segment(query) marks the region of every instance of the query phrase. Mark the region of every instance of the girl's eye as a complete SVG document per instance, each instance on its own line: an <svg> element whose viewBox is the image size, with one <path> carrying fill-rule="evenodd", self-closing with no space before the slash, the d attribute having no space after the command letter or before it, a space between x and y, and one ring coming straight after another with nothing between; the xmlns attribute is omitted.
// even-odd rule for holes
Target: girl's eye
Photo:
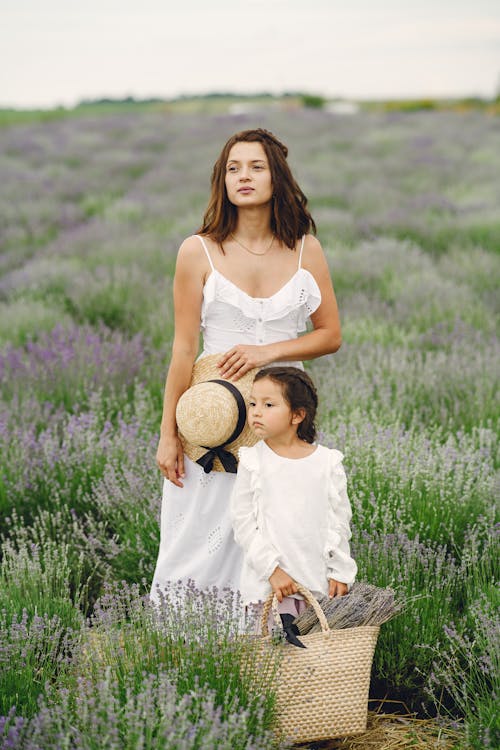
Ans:
<svg viewBox="0 0 500 750"><path fill-rule="evenodd" d="M273 404L269 402L268 402L264 405L269 408L273 406Z"/></svg>

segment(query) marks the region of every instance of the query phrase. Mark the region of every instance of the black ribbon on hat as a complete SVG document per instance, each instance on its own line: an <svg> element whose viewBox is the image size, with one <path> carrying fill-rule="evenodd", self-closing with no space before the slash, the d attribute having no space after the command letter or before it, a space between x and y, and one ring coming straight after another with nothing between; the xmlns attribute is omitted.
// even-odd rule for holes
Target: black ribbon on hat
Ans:
<svg viewBox="0 0 500 750"><path fill-rule="evenodd" d="M238 411L238 417L236 426L233 432L223 444L211 448L207 446L200 446L207 449L207 453L200 457L196 462L203 467L205 473L211 473L215 459L219 459L225 471L229 473L237 473L237 459L232 453L224 448L235 440L241 433L245 425L246 419L246 409L245 402L241 393L237 387L227 380L218 379L214 379L206 382L212 382L222 385L229 390L236 400Z"/></svg>
<svg viewBox="0 0 500 750"><path fill-rule="evenodd" d="M286 640L295 646L302 648L307 648L297 637L300 633L297 625L293 623L294 617L293 615L287 613L285 614L279 614L283 625L283 629L285 636Z"/></svg>

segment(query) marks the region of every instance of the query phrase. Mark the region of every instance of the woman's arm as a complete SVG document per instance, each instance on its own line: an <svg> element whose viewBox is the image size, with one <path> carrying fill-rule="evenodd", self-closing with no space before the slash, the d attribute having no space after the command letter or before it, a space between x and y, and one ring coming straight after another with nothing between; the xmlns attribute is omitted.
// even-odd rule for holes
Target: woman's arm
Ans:
<svg viewBox="0 0 500 750"><path fill-rule="evenodd" d="M183 242L179 250L173 286L175 322L175 331L170 364L165 386L163 410L160 431L160 438L156 457L157 463L163 475L178 487L184 487L180 479L184 475L184 462L182 446L178 437L175 413L178 400L184 391L189 387L193 364L199 349L199 333L204 281L207 270L207 262L199 241L191 236Z"/></svg>
<svg viewBox="0 0 500 750"><path fill-rule="evenodd" d="M219 362L222 376L236 380L253 367L262 367L276 361L285 361L308 360L337 351L341 344L341 330L337 304L328 265L320 243L314 236L308 235L305 242L302 266L312 274L321 292L321 304L311 317L314 330L295 339L264 345L240 345L233 347L225 353Z"/></svg>

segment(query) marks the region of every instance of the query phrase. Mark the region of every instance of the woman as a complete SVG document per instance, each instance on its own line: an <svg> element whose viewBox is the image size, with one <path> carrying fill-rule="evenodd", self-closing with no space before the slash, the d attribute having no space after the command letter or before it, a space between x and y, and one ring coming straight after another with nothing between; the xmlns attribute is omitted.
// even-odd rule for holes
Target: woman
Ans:
<svg viewBox="0 0 500 750"><path fill-rule="evenodd" d="M251 369L281 362L302 367L301 361L337 351L341 342L338 310L327 263L320 244L311 233L317 229L307 207L307 200L292 175L286 160L288 149L271 133L262 129L239 132L227 141L213 169L211 198L199 234L187 238L179 248L174 283L175 334L166 385L157 462L164 477L160 548L150 596L156 600L166 583L193 579L200 590L210 587L237 589L242 562L240 551L234 541L229 513L229 500L236 475L219 472L204 473L203 469L184 456L175 421L176 404L189 385L193 364L197 355L200 327L204 340L203 355L220 353L220 377L235 381ZM307 316L311 319L313 330L299 337L298 333L305 330Z"/></svg>

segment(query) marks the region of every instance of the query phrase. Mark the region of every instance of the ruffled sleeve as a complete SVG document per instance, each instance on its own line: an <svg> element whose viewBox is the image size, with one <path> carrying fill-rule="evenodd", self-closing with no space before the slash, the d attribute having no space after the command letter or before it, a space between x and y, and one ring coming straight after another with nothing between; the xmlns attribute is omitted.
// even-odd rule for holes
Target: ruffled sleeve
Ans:
<svg viewBox="0 0 500 750"><path fill-rule="evenodd" d="M350 586L354 581L357 571L357 566L350 554L349 541L351 537L350 523L352 515L351 507L347 493L347 481L342 462L343 454L338 450L330 449L329 495L327 533L325 549L325 554L328 573L328 577L344 583Z"/></svg>
<svg viewBox="0 0 500 750"><path fill-rule="evenodd" d="M321 303L321 292L313 275L306 269L300 268L294 276L278 293L268 300L268 305L265 311L265 317L267 321L280 320L292 314L296 314L296 321L297 333L306 330L306 322L310 315L316 311Z"/></svg>
<svg viewBox="0 0 500 750"><path fill-rule="evenodd" d="M296 279L299 283L298 295L299 303L299 311L297 323L297 328L298 332L306 331L306 322L310 315L317 310L321 303L321 292L315 279L310 272L305 269L301 269Z"/></svg>
<svg viewBox="0 0 500 750"><path fill-rule="evenodd" d="M280 563L278 552L265 536L261 527L259 515L259 503L260 491L258 451L258 445L250 448L246 447L239 450L239 463L237 475L230 502L230 513L236 542L243 549L246 560L260 579L267 581L275 569Z"/></svg>

